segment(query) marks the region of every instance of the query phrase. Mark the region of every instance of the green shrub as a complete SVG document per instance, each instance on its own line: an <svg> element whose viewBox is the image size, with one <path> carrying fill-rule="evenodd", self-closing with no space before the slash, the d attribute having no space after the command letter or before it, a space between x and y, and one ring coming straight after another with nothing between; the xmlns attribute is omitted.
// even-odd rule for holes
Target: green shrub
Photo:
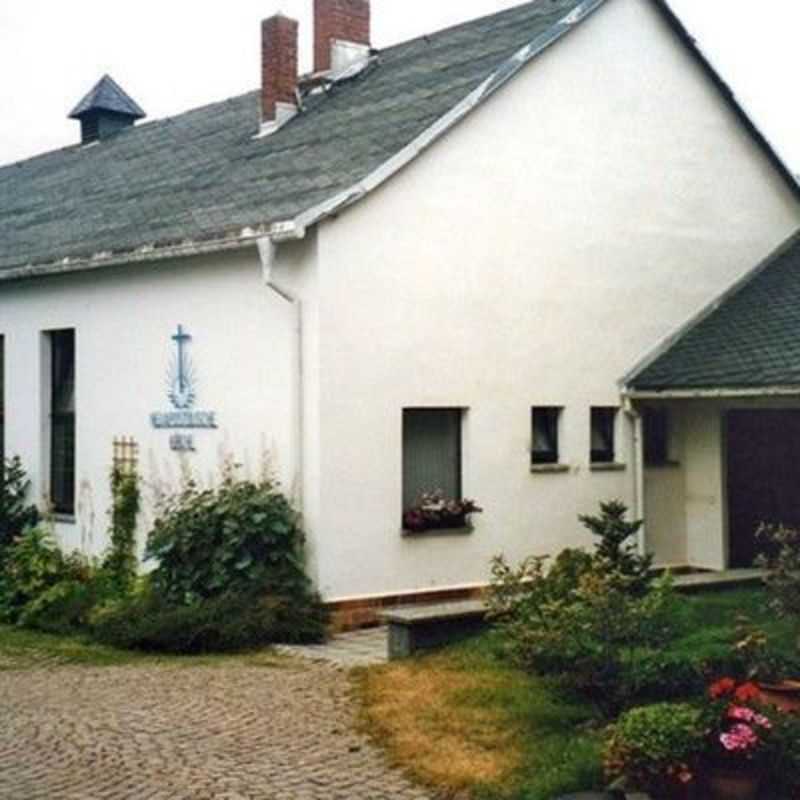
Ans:
<svg viewBox="0 0 800 800"><path fill-rule="evenodd" d="M84 581L68 579L55 584L27 603L19 612L18 623L22 626L53 634L73 634L82 630L86 627L91 613L99 599L100 593L97 581L89 580Z"/></svg>
<svg viewBox="0 0 800 800"><path fill-rule="evenodd" d="M29 483L19 457L15 457L0 463L0 561L3 561L4 554L14 541L27 528L35 526L38 522L39 516L35 506L27 504L27 498L29 490Z"/></svg>
<svg viewBox="0 0 800 800"><path fill-rule="evenodd" d="M37 527L28 530L19 537L7 551L0 578L0 621L17 623L26 606L62 582L86 582L91 579L92 570L90 564L78 554L67 556L63 554L50 531L42 527Z"/></svg>
<svg viewBox="0 0 800 800"><path fill-rule="evenodd" d="M524 668L542 675L556 675L564 686L591 699L608 715L633 701L638 686L626 680L626 653L635 648L660 647L676 635L673 621L676 598L669 576L660 579L642 595L630 588L638 585L638 577L619 573L603 558L578 555L579 551L566 551L556 562L558 569L547 570L545 558L529 558L517 569L510 568L503 558L494 559L492 585L488 599L490 613L506 640L512 656Z"/></svg>
<svg viewBox="0 0 800 800"><path fill-rule="evenodd" d="M773 725L766 762L768 766L764 772L770 776L771 788L775 796L800 797L800 717L786 714L772 714L771 719Z"/></svg>
<svg viewBox="0 0 800 800"><path fill-rule="evenodd" d="M646 702L654 702L662 700L679 700L700 694L704 691L707 680L707 664L700 658L694 658L689 655L651 648L633 648L622 652L617 692L620 706L627 707Z"/></svg>
<svg viewBox="0 0 800 800"><path fill-rule="evenodd" d="M629 590L637 594L644 594L651 585L653 559L652 555L640 555L635 539L643 524L642 520L629 522L625 519L629 509L622 503L617 501L601 503L599 516L584 515L579 517L580 522L600 540L596 543L595 557L607 563L612 571L629 578Z"/></svg>
<svg viewBox="0 0 800 800"><path fill-rule="evenodd" d="M133 586L138 570L138 561L136 553L136 522L140 507L139 479L137 474L125 472L115 465L111 472L112 506L110 510L111 523L109 532L110 546L103 561L103 568L112 589L119 595L126 595Z"/></svg>
<svg viewBox="0 0 800 800"><path fill-rule="evenodd" d="M688 704L661 703L632 709L623 715L611 729L605 751L605 762L608 776L613 779L624 777L630 787L649 792L656 798L668 796L671 787L694 778L697 762L704 745L704 730L701 711Z"/></svg>
<svg viewBox="0 0 800 800"><path fill-rule="evenodd" d="M766 549L756 562L758 566L768 571L766 583L772 597L771 606L775 612L781 616L792 620L798 636L798 647L800 647L800 530L781 526L763 525L756 534Z"/></svg>
<svg viewBox="0 0 800 800"><path fill-rule="evenodd" d="M146 557L158 562L152 576L153 587L174 605L189 605L226 594L248 594L260 592L267 594L304 598L308 596L310 585L304 570L303 555L304 539L298 516L286 498L269 482L236 481L231 471L227 471L220 486L203 491L191 482L177 496L167 499L148 539Z"/></svg>
<svg viewBox="0 0 800 800"><path fill-rule="evenodd" d="M106 644L122 648L181 654L213 653L245 650L274 643L308 643L323 641L328 620L327 611L318 599L309 597L304 603L287 597L247 595L228 593L187 606L175 606L146 584L143 590L127 599L97 611L91 620L94 637Z"/></svg>

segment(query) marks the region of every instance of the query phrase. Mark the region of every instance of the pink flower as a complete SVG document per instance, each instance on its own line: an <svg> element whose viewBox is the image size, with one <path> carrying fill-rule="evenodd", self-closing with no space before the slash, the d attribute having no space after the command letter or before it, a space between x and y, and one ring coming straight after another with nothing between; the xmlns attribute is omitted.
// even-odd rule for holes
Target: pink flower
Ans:
<svg viewBox="0 0 800 800"><path fill-rule="evenodd" d="M739 706L732 706L728 712L728 718L757 725L768 730L772 728L770 720L764 716L757 713L750 708Z"/></svg>
<svg viewBox="0 0 800 800"><path fill-rule="evenodd" d="M724 748L731 752L743 752L755 747L759 744L759 738L748 724L738 724L733 726L729 732L721 734L720 741Z"/></svg>

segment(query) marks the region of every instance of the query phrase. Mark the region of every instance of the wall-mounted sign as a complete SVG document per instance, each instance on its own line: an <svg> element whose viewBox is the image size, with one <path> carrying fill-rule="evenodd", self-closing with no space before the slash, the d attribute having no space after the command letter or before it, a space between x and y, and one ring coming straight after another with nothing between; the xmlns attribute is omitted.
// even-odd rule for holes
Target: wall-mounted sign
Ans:
<svg viewBox="0 0 800 800"><path fill-rule="evenodd" d="M151 421L154 428L161 429L217 429L216 412L193 410L197 394L195 369L188 352L188 345L192 338L180 324L176 334L172 336L176 348L169 365L167 376L167 396L175 410L151 413ZM194 450L194 443L190 435L176 436L171 437L171 445L174 450L189 451Z"/></svg>

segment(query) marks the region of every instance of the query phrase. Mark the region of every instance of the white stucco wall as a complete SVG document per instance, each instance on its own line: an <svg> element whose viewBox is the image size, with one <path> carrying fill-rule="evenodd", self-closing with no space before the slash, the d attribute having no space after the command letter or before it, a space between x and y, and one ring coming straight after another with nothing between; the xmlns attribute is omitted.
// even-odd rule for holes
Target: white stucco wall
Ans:
<svg viewBox="0 0 800 800"><path fill-rule="evenodd" d="M714 88L646 0L613 0L389 184L320 230L320 515L315 537L323 593L338 598L484 582L490 557L501 550L515 558L588 542L575 517L610 496L633 502L633 472L592 474L588 466L590 406L618 404L617 380L659 341L761 259L800 224L799 205ZM464 490L486 508L471 536L401 538L401 408L415 406L466 407ZM532 475L529 470L530 406L564 405L562 459L572 467L568 475ZM662 561L695 555L685 543L673 543ZM627 438L620 443L623 460L629 461Z"/></svg>
<svg viewBox="0 0 800 800"><path fill-rule="evenodd" d="M180 323L191 333L190 354L197 372L197 409L216 412L219 429L193 431L198 451L185 457L194 475L205 482L216 474L223 451L244 464L251 475L258 474L264 452L270 452L273 466L290 490L294 482L293 401L293 313L291 307L264 286L256 249L246 253L193 259L0 285L0 333L6 337L6 451L21 456L34 481L34 496L40 498L46 487L47 426L42 409L42 331L64 328L76 329L77 521L73 524L58 523L57 530L65 545L96 554L106 545L108 482L114 436L133 436L139 444L145 508L140 527L144 533L152 517L151 504L153 483L178 484L181 458L169 449L170 431L151 428L150 413L170 410L167 394L167 369L174 347L171 337Z"/></svg>

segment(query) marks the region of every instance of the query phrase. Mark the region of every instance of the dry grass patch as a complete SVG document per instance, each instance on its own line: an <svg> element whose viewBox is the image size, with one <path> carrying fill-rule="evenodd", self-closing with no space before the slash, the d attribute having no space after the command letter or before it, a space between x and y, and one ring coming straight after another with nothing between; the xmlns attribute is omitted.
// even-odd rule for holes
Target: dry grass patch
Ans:
<svg viewBox="0 0 800 800"><path fill-rule="evenodd" d="M521 763L521 752L513 729L500 709L475 702L476 697L486 692L502 690L507 679L504 675L487 672L467 672L453 668L446 657L435 656L419 661L411 661L377 668L361 674L359 684L364 701L365 719L371 733L382 741L395 762L411 769L420 780L452 794L483 784L496 784L507 780Z"/></svg>

